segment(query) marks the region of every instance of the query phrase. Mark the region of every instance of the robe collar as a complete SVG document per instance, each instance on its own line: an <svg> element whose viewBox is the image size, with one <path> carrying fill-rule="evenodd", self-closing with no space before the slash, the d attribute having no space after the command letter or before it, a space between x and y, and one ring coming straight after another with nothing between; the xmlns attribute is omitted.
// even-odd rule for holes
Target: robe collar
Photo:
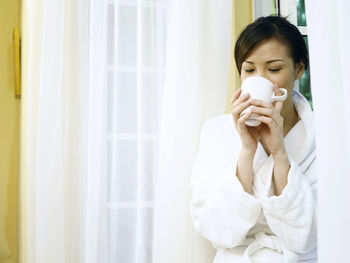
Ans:
<svg viewBox="0 0 350 263"><path fill-rule="evenodd" d="M298 114L300 119L292 128L285 137L284 140L285 145L288 156L294 160L297 163L301 162L308 154L314 140L313 115L311 108L308 102L302 94L298 90L293 89L292 97L293 103ZM272 155L267 155L261 143L258 142L257 154L255 155L259 158L256 158L254 166L261 166L263 162L267 159L272 158Z"/></svg>
<svg viewBox="0 0 350 263"><path fill-rule="evenodd" d="M308 155L314 144L315 136L314 137L313 118L313 113L308 102L300 92L294 89L292 95L293 102L300 119L292 128L285 137L284 141L288 157L298 164L302 162ZM270 187L273 167L273 159L272 155L267 155L261 143L258 141L258 147L255 155L253 167L257 181L255 187L260 188L260 191L257 189L261 194L261 188L263 185L264 191L262 192L270 191L269 195L272 194Z"/></svg>

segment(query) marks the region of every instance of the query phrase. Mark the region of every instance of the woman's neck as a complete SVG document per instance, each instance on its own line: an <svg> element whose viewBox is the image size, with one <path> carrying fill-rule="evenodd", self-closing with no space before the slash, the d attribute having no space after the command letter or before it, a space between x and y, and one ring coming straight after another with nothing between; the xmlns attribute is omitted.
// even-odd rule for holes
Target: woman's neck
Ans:
<svg viewBox="0 0 350 263"><path fill-rule="evenodd" d="M291 97L285 101L281 114L281 115L284 119L284 136L286 136L290 130L294 127L294 125L298 122L299 118L298 114L295 108L292 100Z"/></svg>

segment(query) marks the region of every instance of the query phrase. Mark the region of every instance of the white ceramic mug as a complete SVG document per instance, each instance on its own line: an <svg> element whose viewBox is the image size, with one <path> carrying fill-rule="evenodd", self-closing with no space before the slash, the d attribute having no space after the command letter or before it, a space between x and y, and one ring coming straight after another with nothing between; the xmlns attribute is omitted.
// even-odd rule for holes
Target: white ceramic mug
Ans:
<svg viewBox="0 0 350 263"><path fill-rule="evenodd" d="M256 99L271 103L277 101L284 101L287 97L288 93L287 90L282 88L280 90L284 94L280 96L276 96L273 89L273 83L269 80L265 78L258 76L253 76L245 79L242 83L241 87L242 91L241 95L248 93L250 94L250 99ZM247 120L245 124L254 127L260 125L260 121L253 118L260 115L253 113L251 117ZM241 116L249 111L250 106L242 112Z"/></svg>

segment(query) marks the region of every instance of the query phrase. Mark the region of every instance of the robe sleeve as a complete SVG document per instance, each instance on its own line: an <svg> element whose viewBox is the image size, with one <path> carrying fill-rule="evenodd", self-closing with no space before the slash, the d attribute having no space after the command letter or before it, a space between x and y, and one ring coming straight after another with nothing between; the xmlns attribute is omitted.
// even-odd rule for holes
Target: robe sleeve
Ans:
<svg viewBox="0 0 350 263"><path fill-rule="evenodd" d="M261 202L253 196L245 192L235 173L236 169L236 162L234 157L227 150L227 140L225 146L225 137L221 131L219 134L215 126L211 125L212 121L208 120L203 126L201 131L199 144L193 167L190 181L192 190L192 198L190 204L191 218L195 228L200 234L211 242L215 248L230 248L241 245L250 229L255 225L262 210Z"/></svg>
<svg viewBox="0 0 350 263"><path fill-rule="evenodd" d="M263 211L265 215L268 224L272 230L279 238L284 245L294 252L302 254L307 253L317 246L317 179L315 169L316 161L316 157L313 153L309 159L311 159L304 172L294 161L289 158L291 166L288 175L288 182L280 195L262 198Z"/></svg>

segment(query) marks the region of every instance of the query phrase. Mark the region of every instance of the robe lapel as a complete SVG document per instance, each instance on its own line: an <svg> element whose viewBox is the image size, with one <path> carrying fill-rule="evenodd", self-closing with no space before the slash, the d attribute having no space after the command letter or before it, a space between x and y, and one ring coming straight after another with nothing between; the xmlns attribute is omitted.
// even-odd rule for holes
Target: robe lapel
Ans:
<svg viewBox="0 0 350 263"><path fill-rule="evenodd" d="M296 125L289 131L284 140L285 145L288 157L294 160L298 164L303 161L308 154L313 140L313 127L310 127L312 118L312 111L306 99L297 91L293 89L293 102L300 118ZM258 147L254 159L253 168L254 170L253 187L254 194L258 197L265 196L270 196L274 195L274 191L272 183L273 167L274 162L272 156L267 155L261 143L258 141Z"/></svg>

